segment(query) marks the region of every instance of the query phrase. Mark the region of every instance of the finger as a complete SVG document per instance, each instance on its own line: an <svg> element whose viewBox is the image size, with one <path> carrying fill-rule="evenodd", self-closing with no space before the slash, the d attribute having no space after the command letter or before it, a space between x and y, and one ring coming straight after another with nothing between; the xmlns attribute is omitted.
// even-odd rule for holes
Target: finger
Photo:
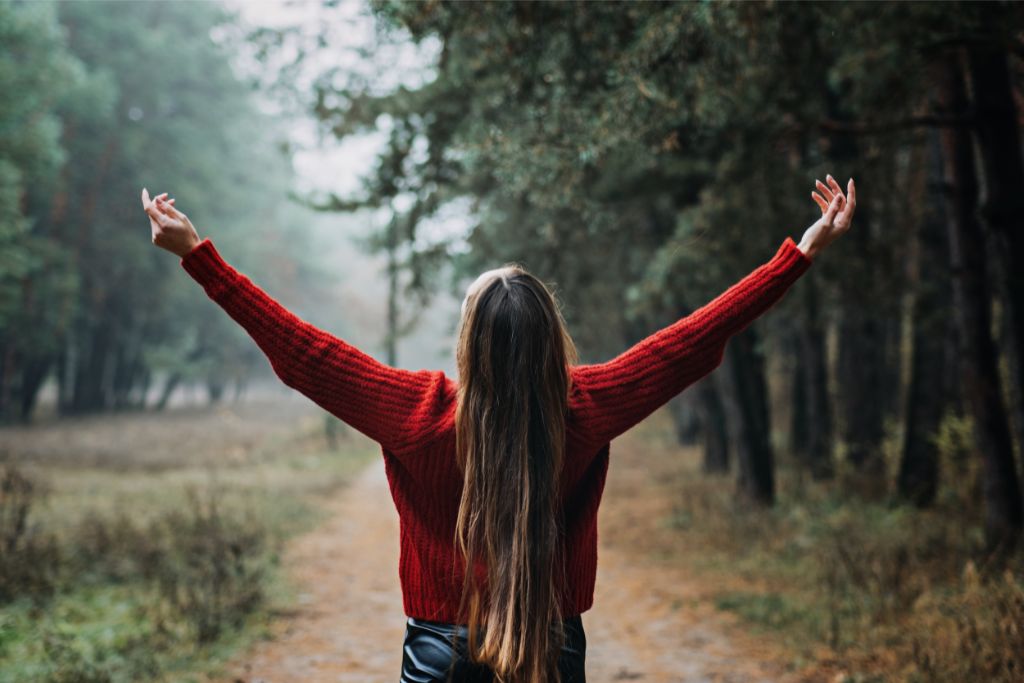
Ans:
<svg viewBox="0 0 1024 683"><path fill-rule="evenodd" d="M831 189L833 189L834 195L840 199L839 212L841 214L845 213L846 203L846 197L841 188L832 176L829 174L826 179Z"/></svg>
<svg viewBox="0 0 1024 683"><path fill-rule="evenodd" d="M842 195L835 195L829 205L824 218L827 224L831 225L842 203Z"/></svg>
<svg viewBox="0 0 1024 683"><path fill-rule="evenodd" d="M834 178L830 174L825 177L829 185L835 194L843 195L842 189ZM845 195L844 200L845 202Z"/></svg>
<svg viewBox="0 0 1024 683"><path fill-rule="evenodd" d="M850 193L840 214L837 219L837 224L841 225L844 232L850 228L855 210L855 192L851 179L848 184L849 191Z"/></svg>
<svg viewBox="0 0 1024 683"><path fill-rule="evenodd" d="M848 182L848 206L851 213L855 210L856 206L856 196L854 180L851 177Z"/></svg>
<svg viewBox="0 0 1024 683"><path fill-rule="evenodd" d="M160 227L164 227L169 223L169 219L156 207L155 203L151 203L147 208L146 211L150 218L157 223Z"/></svg>
<svg viewBox="0 0 1024 683"><path fill-rule="evenodd" d="M816 192L812 192L811 195L813 200L817 203L821 210L823 214L827 211L828 207L828 203L820 194Z"/></svg>
<svg viewBox="0 0 1024 683"><path fill-rule="evenodd" d="M148 206L151 201L147 188L143 188L141 196L142 202L144 208Z"/></svg>
<svg viewBox="0 0 1024 683"><path fill-rule="evenodd" d="M166 210L167 214L175 218L183 221L188 219L185 214L172 205L173 199L167 202L163 203L163 206Z"/></svg>
<svg viewBox="0 0 1024 683"><path fill-rule="evenodd" d="M816 179L815 181L816 187L822 194L827 201L830 202L833 200L834 193L826 184Z"/></svg>
<svg viewBox="0 0 1024 683"><path fill-rule="evenodd" d="M170 216L172 215L172 207L166 199L157 198L155 203L158 209L164 214Z"/></svg>
<svg viewBox="0 0 1024 683"><path fill-rule="evenodd" d="M175 198L170 198L172 199L167 200L167 204L169 205L173 205L175 201Z"/></svg>
<svg viewBox="0 0 1024 683"><path fill-rule="evenodd" d="M176 219L182 214L165 200L158 200L157 205L162 214L170 219Z"/></svg>

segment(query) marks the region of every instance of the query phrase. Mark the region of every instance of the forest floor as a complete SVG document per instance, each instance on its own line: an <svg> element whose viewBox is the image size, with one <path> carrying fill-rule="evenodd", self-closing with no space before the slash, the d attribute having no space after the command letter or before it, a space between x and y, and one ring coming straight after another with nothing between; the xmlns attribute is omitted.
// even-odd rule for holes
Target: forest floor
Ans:
<svg viewBox="0 0 1024 683"><path fill-rule="evenodd" d="M66 419L42 418L29 427L0 427L0 473L11 463L35 481L25 534L16 553L0 558L0 580L30 580L0 607L0 683L43 681L284 683L290 681L397 681L405 626L398 575L398 523L378 446L352 429L340 429L336 443L326 440L324 412L300 396L278 388L218 406L180 405L161 413L126 413ZM595 605L582 616L588 639L587 670L590 683L631 680L672 682L875 683L892 680L1020 680L1019 624L1024 623L1024 555L1002 573L984 572L971 549L980 535L979 514L959 514L974 498L971 472L951 476L935 510L917 511L880 502L850 500L832 487L803 484L793 468L779 468L779 503L770 510L738 504L733 478L702 475L699 450L678 445L668 411L659 411L613 443L607 484L599 515L599 559ZM163 581L245 597L255 579L263 597L257 604L200 598L200 605L220 605L226 628L212 640L196 641L204 611L168 600ZM208 542L209 528L243 543L246 570L225 588L214 569L224 554ZM221 521L210 527L207 502L216 499ZM21 499L0 496L0 514ZM38 555L52 538L58 557Z"/></svg>
<svg viewBox="0 0 1024 683"><path fill-rule="evenodd" d="M221 497L255 501L263 521L286 531L279 587L271 587L268 604L241 634L230 635L210 651L173 650L161 658L162 680L198 680L249 683L344 681L394 683L399 678L405 622L398 576L399 530L378 447L360 434L345 429L335 450L323 443L323 414L307 401L273 392L221 408L181 407L159 414L128 414L69 420L42 420L33 427L0 429L2 448L48 482L49 500L39 511L43 526L76 528L71 522L91 510L124 509L135 517L182 505L181 490L216 478ZM582 615L587 638L587 673L590 683L629 681L685 683L793 683L793 656L772 633L763 634L735 613L721 609L717 599L731 585L730 572L694 572L691 560L702 556L702 547L676 528L682 480L692 479L699 453L677 445L668 414L661 411L612 444L610 469L599 517L599 563L594 607ZM115 590L98 606L88 586L59 595L42 624L28 606L0 609L6 642L0 649L0 663L17 664L10 680L22 680L48 669L36 643L51 631L73 634L82 652L113 645L95 634L136 634L154 631L147 616L125 620L125 596ZM109 680L135 680L113 657L97 663L115 673ZM826 681L805 671L800 681Z"/></svg>
<svg viewBox="0 0 1024 683"><path fill-rule="evenodd" d="M718 610L714 603L715 587L692 576L678 559L679 537L666 522L673 510L673 491L667 484L679 470L679 448L666 439L667 421L655 418L613 443L608 481L599 516L599 565L594 607L582 615L588 642L587 677L593 683L631 680L672 683L783 682L795 680L783 664L786 656L775 644L746 630L732 614ZM285 554L285 571L298 590L298 605L271 624L269 637L230 662L226 682L281 683L289 681L397 681L400 669L405 621L397 572L399 545L398 518L389 494L382 460L376 459L329 503L327 521L291 542Z"/></svg>

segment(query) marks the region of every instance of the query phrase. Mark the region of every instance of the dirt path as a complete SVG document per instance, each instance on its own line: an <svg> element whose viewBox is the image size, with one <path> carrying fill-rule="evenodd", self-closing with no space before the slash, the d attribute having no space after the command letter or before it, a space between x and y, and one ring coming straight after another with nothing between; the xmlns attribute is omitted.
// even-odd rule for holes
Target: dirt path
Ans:
<svg viewBox="0 0 1024 683"><path fill-rule="evenodd" d="M657 547L671 541L658 516L668 510L670 498L651 486L660 469L645 459L648 448L628 434L613 445L612 464L600 518L601 542L595 606L583 615L588 641L587 676L591 683L632 680L656 683L782 683L787 680L755 638L744 633L711 606L706 590L690 581L679 568L657 559ZM399 676L405 622L398 579L398 520L388 490L381 459L370 465L331 505L329 522L293 542L285 558L286 570L304 590L299 608L273 625L273 639L260 643L230 666L231 680L258 683L340 681L397 683Z"/></svg>
<svg viewBox="0 0 1024 683"><path fill-rule="evenodd" d="M279 620L273 627L273 640L260 643L232 669L232 681L262 682L309 681L398 681L405 621L397 572L399 540L398 517L390 498L382 458L367 468L330 505L328 521L310 533L295 540L286 554L285 565L291 579L304 589L295 613Z"/></svg>

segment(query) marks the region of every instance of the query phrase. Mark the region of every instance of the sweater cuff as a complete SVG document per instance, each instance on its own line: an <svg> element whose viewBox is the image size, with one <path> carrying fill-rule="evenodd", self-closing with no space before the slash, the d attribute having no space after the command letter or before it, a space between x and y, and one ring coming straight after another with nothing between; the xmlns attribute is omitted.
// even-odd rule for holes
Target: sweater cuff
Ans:
<svg viewBox="0 0 1024 683"><path fill-rule="evenodd" d="M782 271L794 271L796 275L801 275L812 265L813 260L802 251L791 237L787 236L775 255L772 259L771 263L778 269Z"/></svg>
<svg viewBox="0 0 1024 683"><path fill-rule="evenodd" d="M181 266L198 282L205 287L214 281L229 269L228 264L224 261L215 248L211 239L207 237L194 247L181 258Z"/></svg>

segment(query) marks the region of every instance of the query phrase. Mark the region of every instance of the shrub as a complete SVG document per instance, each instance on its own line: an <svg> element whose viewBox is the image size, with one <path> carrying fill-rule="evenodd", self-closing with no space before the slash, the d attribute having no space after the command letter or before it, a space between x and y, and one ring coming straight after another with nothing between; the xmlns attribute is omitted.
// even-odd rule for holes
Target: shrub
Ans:
<svg viewBox="0 0 1024 683"><path fill-rule="evenodd" d="M145 634L118 642L101 646L94 642L56 630L49 630L43 633L42 642L46 658L44 678L46 683L111 683L124 680L141 681L152 681L161 679L161 671Z"/></svg>
<svg viewBox="0 0 1024 683"><path fill-rule="evenodd" d="M43 643L47 658L48 670L46 677L46 683L111 683L112 679L109 672L77 647L71 638L60 634L51 633L44 636Z"/></svg>
<svg viewBox="0 0 1024 683"><path fill-rule="evenodd" d="M101 579L120 581L144 580L155 588L160 602L154 609L158 623L186 623L197 643L207 643L216 639L226 627L240 627L246 616L262 604L269 567L274 558L273 537L269 528L253 516L234 510L225 513L219 502L220 492L211 488L204 496L191 489L186 493L187 506L161 512L146 522L137 522L124 512L107 517L91 515L82 520L75 534L75 558L80 570L88 572Z"/></svg>
<svg viewBox="0 0 1024 683"><path fill-rule="evenodd" d="M18 597L27 596L37 600L50 598L55 591L61 557L56 540L52 535L42 533L30 524L30 513L33 505L41 494L38 484L29 478L12 464L6 464L0 472L0 603L10 602Z"/></svg>
<svg viewBox="0 0 1024 683"><path fill-rule="evenodd" d="M918 673L913 680L935 683L951 683L963 681L985 681L989 683L1014 683L1024 680L1024 583L1009 570L997 577L983 580L970 561L964 572L961 591L951 599L922 606L928 615L927 629L921 629L914 639L912 652Z"/></svg>
<svg viewBox="0 0 1024 683"><path fill-rule="evenodd" d="M251 517L224 515L213 493L205 498L190 490L188 510L174 510L156 519L149 530L150 536L163 546L161 552L151 555L152 564L144 568L145 573L155 580L162 596L175 612L189 622L198 643L207 643L217 638L226 627L240 627L246 616L264 601L264 585L271 554L268 548L269 535L266 527Z"/></svg>
<svg viewBox="0 0 1024 683"><path fill-rule="evenodd" d="M161 544L149 526L138 522L126 512L122 511L106 516L91 512L85 515L76 525L72 540L71 564L76 575L89 575L102 581L125 582L152 575L166 553L166 544Z"/></svg>

